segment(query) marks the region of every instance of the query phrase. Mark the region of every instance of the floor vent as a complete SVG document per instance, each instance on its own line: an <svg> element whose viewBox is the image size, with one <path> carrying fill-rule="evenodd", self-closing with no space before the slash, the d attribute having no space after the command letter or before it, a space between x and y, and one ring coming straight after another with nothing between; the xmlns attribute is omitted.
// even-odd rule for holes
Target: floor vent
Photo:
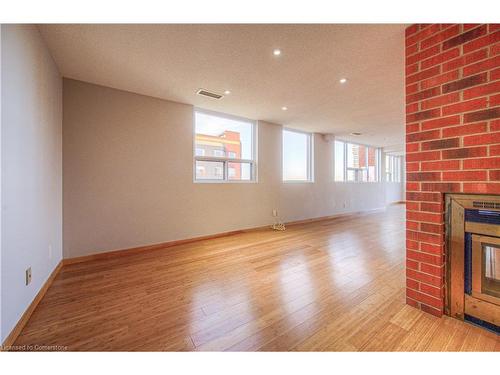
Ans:
<svg viewBox="0 0 500 375"><path fill-rule="evenodd" d="M223 96L223 95L211 92L207 90L203 89L199 89L196 93L199 95L212 98L213 99L217 99L217 100L222 98Z"/></svg>
<svg viewBox="0 0 500 375"><path fill-rule="evenodd" d="M496 209L500 209L500 203L496 202L478 201L473 201L473 207L476 208L481 208Z"/></svg>

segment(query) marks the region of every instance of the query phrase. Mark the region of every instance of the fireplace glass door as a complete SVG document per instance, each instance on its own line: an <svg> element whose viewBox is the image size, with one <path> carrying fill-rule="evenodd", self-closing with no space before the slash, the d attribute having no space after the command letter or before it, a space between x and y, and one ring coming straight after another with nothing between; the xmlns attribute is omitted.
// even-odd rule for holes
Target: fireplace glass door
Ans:
<svg viewBox="0 0 500 375"><path fill-rule="evenodd" d="M498 245L488 244L483 244L481 250L481 288L481 293L484 294L495 297L500 298L500 248Z"/></svg>
<svg viewBox="0 0 500 375"><path fill-rule="evenodd" d="M472 237L472 295L473 299L469 299L470 304L466 303L466 312L481 319L499 326L500 286L500 238L474 234Z"/></svg>

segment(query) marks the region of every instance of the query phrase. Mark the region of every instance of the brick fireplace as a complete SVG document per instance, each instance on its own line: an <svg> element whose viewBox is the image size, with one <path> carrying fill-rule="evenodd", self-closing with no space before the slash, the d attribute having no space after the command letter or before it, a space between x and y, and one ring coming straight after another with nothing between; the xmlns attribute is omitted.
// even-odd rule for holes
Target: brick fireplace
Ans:
<svg viewBox="0 0 500 375"><path fill-rule="evenodd" d="M444 193L500 194L500 24L417 24L407 27L405 40L406 62L406 183L407 214L406 267L407 303L437 316L442 316L444 309L445 272Z"/></svg>

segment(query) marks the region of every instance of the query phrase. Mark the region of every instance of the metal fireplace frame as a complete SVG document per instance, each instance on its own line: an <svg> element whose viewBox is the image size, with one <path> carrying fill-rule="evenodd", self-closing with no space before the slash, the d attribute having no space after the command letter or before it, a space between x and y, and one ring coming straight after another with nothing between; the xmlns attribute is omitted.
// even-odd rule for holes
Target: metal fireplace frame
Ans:
<svg viewBox="0 0 500 375"><path fill-rule="evenodd" d="M445 292L445 313L457 319L464 320L467 311L473 311L472 316L480 319L488 313L493 307L497 312L498 306L478 297L482 297L473 291L471 296L464 292L465 272L465 232L472 233L477 237L486 236L500 237L500 225L465 221L465 209L496 211L500 211L500 196L469 194L445 194L445 221L446 225L445 234L446 273ZM474 263L476 249L473 253L473 267L477 267L477 257Z"/></svg>

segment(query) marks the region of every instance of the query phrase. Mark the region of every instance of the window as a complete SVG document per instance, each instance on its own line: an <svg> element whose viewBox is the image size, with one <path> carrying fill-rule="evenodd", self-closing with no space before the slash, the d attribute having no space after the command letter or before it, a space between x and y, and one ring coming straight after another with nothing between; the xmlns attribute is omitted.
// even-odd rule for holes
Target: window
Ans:
<svg viewBox="0 0 500 375"><path fill-rule="evenodd" d="M197 165L196 167L196 171L197 175L203 176L204 174L205 176L205 167L202 165Z"/></svg>
<svg viewBox="0 0 500 375"><path fill-rule="evenodd" d="M196 109L194 114L195 120L195 141L194 147L195 181L208 182L247 181L254 181L256 174L255 151L255 141L256 125L254 121L217 113Z"/></svg>
<svg viewBox="0 0 500 375"><path fill-rule="evenodd" d="M366 146L358 145L347 143L347 155L347 181L363 182L367 182L368 178L368 173L366 160L367 148Z"/></svg>
<svg viewBox="0 0 500 375"><path fill-rule="evenodd" d="M336 140L334 144L334 175L335 181L344 182L344 181L353 182L377 182L379 179L380 149L364 145L354 144Z"/></svg>
<svg viewBox="0 0 500 375"><path fill-rule="evenodd" d="M380 163L379 159L380 157L380 152L381 151L376 148L371 147L367 147L367 159L368 181L371 182L377 182L379 178L378 179L379 175L378 166Z"/></svg>
<svg viewBox="0 0 500 375"><path fill-rule="evenodd" d="M196 160L196 180L223 180L223 163L211 161Z"/></svg>
<svg viewBox="0 0 500 375"><path fill-rule="evenodd" d="M386 155L385 158L385 167L386 181L389 182L401 182L401 157L392 155Z"/></svg>
<svg viewBox="0 0 500 375"><path fill-rule="evenodd" d="M335 141L334 146L334 170L335 180L340 182L345 181L345 151L344 142L339 141Z"/></svg>
<svg viewBox="0 0 500 375"><path fill-rule="evenodd" d="M294 182L313 182L312 169L312 151L313 147L311 134L284 129L282 135L282 161L283 181Z"/></svg>

